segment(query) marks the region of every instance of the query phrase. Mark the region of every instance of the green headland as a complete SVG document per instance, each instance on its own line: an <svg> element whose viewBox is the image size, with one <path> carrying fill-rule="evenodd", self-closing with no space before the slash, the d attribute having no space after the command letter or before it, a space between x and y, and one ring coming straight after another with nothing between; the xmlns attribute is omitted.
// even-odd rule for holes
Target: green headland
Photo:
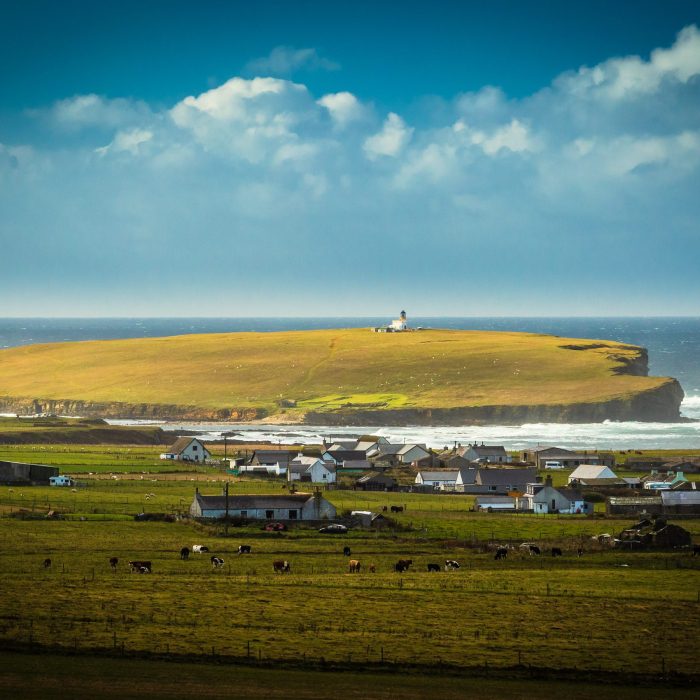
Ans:
<svg viewBox="0 0 700 700"><path fill-rule="evenodd" d="M0 350L0 411L18 413L55 413L80 416L234 421L257 420L327 424L441 424L516 423L537 421L582 422L610 420L678 421L683 392L676 379L648 376L647 352L642 348L604 340L584 340L523 333L435 330L374 334L365 328L333 330L192 335L158 338L43 344Z"/></svg>

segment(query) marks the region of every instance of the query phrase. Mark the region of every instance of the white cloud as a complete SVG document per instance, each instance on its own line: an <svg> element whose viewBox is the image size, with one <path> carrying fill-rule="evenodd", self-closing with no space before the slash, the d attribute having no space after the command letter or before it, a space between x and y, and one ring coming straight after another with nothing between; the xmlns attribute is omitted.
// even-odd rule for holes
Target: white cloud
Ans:
<svg viewBox="0 0 700 700"><path fill-rule="evenodd" d="M133 155L138 155L141 145L146 143L153 138L153 132L146 129L133 129L126 131L121 131L116 134L112 142L106 146L95 149L98 154L105 155L109 152L115 153L122 152L127 152Z"/></svg>
<svg viewBox="0 0 700 700"><path fill-rule="evenodd" d="M339 92L337 93L327 94L318 100L318 104L326 108L334 122L341 128L352 122L360 120L366 116L367 110L351 92Z"/></svg>
<svg viewBox="0 0 700 700"><path fill-rule="evenodd" d="M105 98L95 94L89 94L76 96L58 101L47 114L55 124L66 129L78 129L95 126L106 128L114 128L133 123L142 122L150 117L152 111L144 102L122 98L112 99Z"/></svg>
<svg viewBox="0 0 700 700"><path fill-rule="evenodd" d="M289 46L278 46L273 49L268 56L255 59L246 64L243 72L257 76L268 75L287 76L299 70L310 70L335 71L340 69L339 64L319 55L316 49L312 48L297 49Z"/></svg>
<svg viewBox="0 0 700 700"><path fill-rule="evenodd" d="M389 113L384 123L381 131L367 138L364 143L363 148L367 157L372 161L382 156L386 156L397 157L410 140L413 132L413 128L409 128L401 118L396 113Z"/></svg>

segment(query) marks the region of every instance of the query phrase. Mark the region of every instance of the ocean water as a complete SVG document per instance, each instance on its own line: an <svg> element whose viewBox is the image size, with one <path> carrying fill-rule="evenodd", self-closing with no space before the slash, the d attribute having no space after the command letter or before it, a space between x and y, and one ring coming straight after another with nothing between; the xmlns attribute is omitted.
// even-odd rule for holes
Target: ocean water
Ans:
<svg viewBox="0 0 700 700"><path fill-rule="evenodd" d="M618 318L500 318L408 317L411 326L545 333L564 337L607 339L644 346L649 350L650 374L678 378L686 394L682 408L683 416L700 420L700 317ZM567 425L549 424L457 428L425 427L388 428L370 426L344 431L345 435L377 433L399 440L424 442L436 447L474 440L504 444L512 449L537 443L554 443L575 448L595 446L614 449L647 448L700 448L700 423L623 423L607 422L600 424ZM301 330L346 327L364 327L386 324L390 317L326 318L146 318L52 319L29 318L0 319L0 348L37 343L243 331ZM298 440L311 441L331 434L329 429L315 426L236 426L235 431L251 439L265 439L287 444ZM206 430L213 439L232 426L192 425L191 429ZM342 435L337 427L332 433L336 438Z"/></svg>

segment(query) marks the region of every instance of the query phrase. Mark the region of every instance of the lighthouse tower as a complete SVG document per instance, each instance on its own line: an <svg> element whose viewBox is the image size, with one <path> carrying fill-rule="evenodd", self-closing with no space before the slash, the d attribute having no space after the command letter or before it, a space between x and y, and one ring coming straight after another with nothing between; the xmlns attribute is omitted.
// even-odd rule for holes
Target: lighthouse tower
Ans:
<svg viewBox="0 0 700 700"><path fill-rule="evenodd" d="M407 322L407 317L406 312L402 310L400 313L399 318L392 321L391 326L392 331L404 331L408 329Z"/></svg>

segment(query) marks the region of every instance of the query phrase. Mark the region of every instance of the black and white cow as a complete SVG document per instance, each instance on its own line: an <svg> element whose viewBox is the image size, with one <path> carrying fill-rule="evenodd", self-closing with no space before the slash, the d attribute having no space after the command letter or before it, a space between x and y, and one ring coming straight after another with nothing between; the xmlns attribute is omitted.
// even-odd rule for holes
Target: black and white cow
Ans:
<svg viewBox="0 0 700 700"><path fill-rule="evenodd" d="M446 560L445 563L445 571L457 570L460 568L460 564L455 560Z"/></svg>
<svg viewBox="0 0 700 700"><path fill-rule="evenodd" d="M225 562L223 558L215 556L212 556L210 560L212 565L214 569L223 567Z"/></svg>
<svg viewBox="0 0 700 700"><path fill-rule="evenodd" d="M508 549L505 547L498 547L495 554L494 559L497 560L506 559L508 554Z"/></svg>
<svg viewBox="0 0 700 700"><path fill-rule="evenodd" d="M195 553L208 553L210 548L206 547L208 546L196 544L192 546L192 551Z"/></svg>
<svg viewBox="0 0 700 700"><path fill-rule="evenodd" d="M250 554L251 552L251 545L239 545L238 552L239 555L244 554Z"/></svg>

